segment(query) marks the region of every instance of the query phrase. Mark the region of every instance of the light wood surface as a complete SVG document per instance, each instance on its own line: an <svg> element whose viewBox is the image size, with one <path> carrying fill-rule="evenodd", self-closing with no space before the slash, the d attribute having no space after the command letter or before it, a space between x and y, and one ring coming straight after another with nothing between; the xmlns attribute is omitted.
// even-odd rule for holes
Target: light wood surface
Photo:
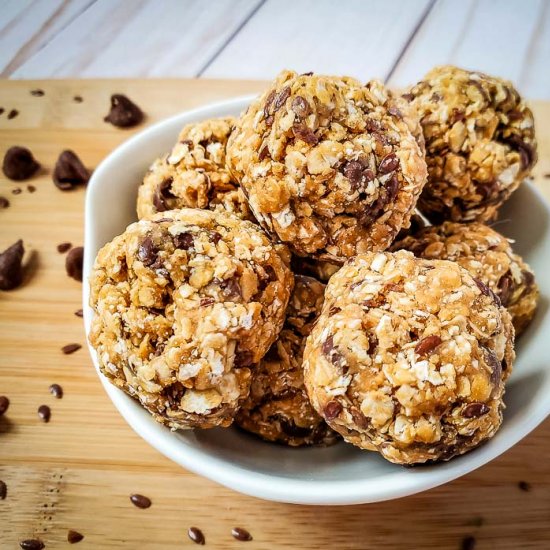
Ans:
<svg viewBox="0 0 550 550"><path fill-rule="evenodd" d="M453 63L509 78L529 97L550 100L550 72L547 68L550 51L550 0L337 0L113 0L0 0L0 75L9 78L147 77L271 78L283 68L356 76L362 80L376 77L387 80L394 86L406 86L418 81L434 64Z"/></svg>
<svg viewBox="0 0 550 550"><path fill-rule="evenodd" d="M61 193L51 182L51 170L60 151L70 146L93 168L116 146L135 132L118 130L102 121L111 92L126 93L148 113L147 124L196 105L263 89L261 82L171 80L1 82L0 107L19 109L20 115L12 120L0 115L0 156L14 143L32 148L44 171L21 185L0 177L0 194L11 200L11 207L0 211L0 250L21 237L36 256L33 270L24 286L12 292L0 292L0 393L12 400L7 414L0 419L0 477L8 486L8 497L0 503L0 549L15 550L22 539L40 536L48 548L65 548L68 528L86 535L76 548L112 549L116 548L171 549L195 547L186 534L190 525L203 528L209 548L292 549L340 548L345 549L460 549L463 537L476 536L478 549L548 548L550 511L550 472L547 459L550 448L550 425L548 421L505 455L473 473L437 489L397 501L350 507L314 507L269 503L238 494L188 472L166 459L132 432L105 394L85 348L71 355L63 355L60 347L73 342L84 344L83 321L72 314L80 307L81 285L65 276L64 257L55 250L60 241L82 244L84 189ZM550 180L541 176L550 172L550 103L535 103L541 158L536 171L538 184L549 199ZM136 509L128 500L131 493L143 493L154 502L148 510ZM243 544L231 538L231 527L248 528L255 541ZM42 403L51 406L52 416L48 425L40 421L36 411ZM47 390L51 383L59 383L65 391L63 399L57 401ZM529 493L518 489L519 480L532 484ZM31 97L29 90L43 88L45 97ZM27 182L38 188L33 195L26 191ZM71 100L76 93L85 99L80 105ZM10 193L16 186L25 190L17 196Z"/></svg>

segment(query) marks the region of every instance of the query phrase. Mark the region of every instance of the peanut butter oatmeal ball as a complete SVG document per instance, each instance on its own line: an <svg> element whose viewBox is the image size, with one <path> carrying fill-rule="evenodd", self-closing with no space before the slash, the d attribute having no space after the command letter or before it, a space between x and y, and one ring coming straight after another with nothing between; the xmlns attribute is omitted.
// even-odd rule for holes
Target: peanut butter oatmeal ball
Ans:
<svg viewBox="0 0 550 550"><path fill-rule="evenodd" d="M138 191L137 212L139 219L149 217L156 213L179 208L222 209L235 213L244 219L253 220L245 198L237 183L225 166L227 140L235 123L235 118L227 117L189 124L184 127L179 136L178 141L169 154L154 161L146 175Z"/></svg>
<svg viewBox="0 0 550 550"><path fill-rule="evenodd" d="M488 293L494 292L511 315L515 330L516 336L522 332L533 318L536 310L539 292L533 271L512 249L509 241L503 236L489 227L480 223L463 224L446 222L440 226L430 226L394 244L392 250L405 249L414 253L416 257L455 261L469 272L475 279L481 289Z"/></svg>
<svg viewBox="0 0 550 550"><path fill-rule="evenodd" d="M236 418L236 423L245 430L258 435L267 441L276 442L292 446L315 445L329 445L338 441L339 437L314 410L309 401L303 381L302 359L305 341L322 306L324 293L324 285L311 277L296 275L295 280L295 287L289 303L286 320L281 333L266 355L252 371L252 381L249 397L243 404Z"/></svg>
<svg viewBox="0 0 550 550"><path fill-rule="evenodd" d="M387 460L402 464L413 464L447 459L467 452L495 434L502 420L504 383L501 370L511 370L514 357L512 324L508 313L493 296L481 290L470 274L455 262L419 259L407 251L361 254L343 266L327 285L323 310L307 341L304 353L305 384L313 406L325 420L349 442L365 449L379 451Z"/></svg>
<svg viewBox="0 0 550 550"><path fill-rule="evenodd" d="M89 340L96 350L101 371L114 384L139 401L157 420L173 429L204 428L230 425L240 403L247 397L250 384L250 367L263 357L280 332L293 283L293 276L275 248L257 226L227 213L193 209L182 209L162 213L130 225L125 232L103 247L98 254L90 281L91 289L90 303L95 312Z"/></svg>
<svg viewBox="0 0 550 550"><path fill-rule="evenodd" d="M227 155L228 166L248 197L249 205L258 222L276 238L289 245L295 254L340 263L348 257L369 250L382 250L387 248L402 227L406 228L427 174L422 152L410 129L413 112L408 110L406 102L398 101L377 81L363 85L353 78L321 76L283 71L263 96L256 100L240 118L228 142Z"/></svg>
<svg viewBox="0 0 550 550"><path fill-rule="evenodd" d="M419 209L437 224L443 221L488 221L494 219L500 206L530 173L537 159L537 150L533 114L511 83L479 72L472 72L450 66L436 67L405 95L417 110L423 128L426 145L426 159L428 166L428 181L419 200Z"/></svg>

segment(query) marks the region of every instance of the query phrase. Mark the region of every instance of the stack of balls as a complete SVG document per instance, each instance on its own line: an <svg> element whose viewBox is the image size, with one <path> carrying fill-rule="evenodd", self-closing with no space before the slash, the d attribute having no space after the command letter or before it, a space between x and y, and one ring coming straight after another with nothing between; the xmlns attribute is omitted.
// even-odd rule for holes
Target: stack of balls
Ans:
<svg viewBox="0 0 550 550"><path fill-rule="evenodd" d="M213 119L185 126L171 152L153 162L138 191L138 220L99 252L90 281L94 317L90 338L105 377L143 404L156 420L176 430L236 425L266 440L292 446L329 445L342 439L402 465L446 460L469 451L495 434L501 424L505 383L514 365L514 340L534 316L539 295L532 270L512 249L508 240L486 224L494 220L501 205L529 174L536 160L533 114L509 82L453 67L439 67L400 97L376 80L363 84L352 78L282 72L266 91L238 118Z"/></svg>

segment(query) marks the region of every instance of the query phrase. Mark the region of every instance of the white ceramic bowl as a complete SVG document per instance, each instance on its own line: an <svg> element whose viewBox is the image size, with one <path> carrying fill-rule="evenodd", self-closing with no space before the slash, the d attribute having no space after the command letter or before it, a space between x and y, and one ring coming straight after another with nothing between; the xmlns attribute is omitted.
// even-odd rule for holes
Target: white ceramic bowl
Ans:
<svg viewBox="0 0 550 550"><path fill-rule="evenodd" d="M476 469L504 452L532 431L550 412L550 360L548 350L550 331L549 297L550 291L550 211L540 195L530 184L523 184L504 208L497 229L515 240L515 248L535 270L541 290L541 300L536 318L518 343L516 363L505 396L507 406L502 427L493 439L473 452L445 463L408 470L387 462L375 453L362 451L344 443L328 448L293 449L267 443L234 429L222 429L173 432L160 425L136 402L99 375L106 391L122 415L136 432L159 451L182 466L240 492L269 500L308 504L349 504L373 502L401 497L435 487ZM135 210L137 190L143 175L153 159L169 150L184 124L212 117L240 114L252 98L240 98L184 113L152 126L129 140L109 155L94 172L87 191L85 218L85 278L89 276L97 250L136 219ZM89 287L84 283L84 315L86 331L89 331L92 312L88 305ZM95 351L90 349L94 363L98 367Z"/></svg>

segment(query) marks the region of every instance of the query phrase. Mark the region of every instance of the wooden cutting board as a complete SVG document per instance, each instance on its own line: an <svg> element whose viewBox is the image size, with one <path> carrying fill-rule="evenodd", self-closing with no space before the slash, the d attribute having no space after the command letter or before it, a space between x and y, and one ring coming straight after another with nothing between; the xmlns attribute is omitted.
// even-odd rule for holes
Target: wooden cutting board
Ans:
<svg viewBox="0 0 550 550"><path fill-rule="evenodd" d="M301 549L338 548L352 549L403 548L460 549L465 537L475 536L478 549L548 548L550 537L550 425L548 421L505 455L473 473L437 489L400 500L368 505L341 507L319 507L278 504L243 496L180 468L141 440L126 424L102 389L86 349L65 356L60 348L69 343L86 343L81 319L73 314L81 305L81 285L65 276L64 257L55 248L63 240L82 245L84 189L61 193L50 180L57 155L65 148L75 149L87 166L94 168L114 147L142 128L121 131L103 122L112 92L127 93L148 115L145 125L194 106L263 89L262 82L199 80L84 81L0 82L0 153L15 144L29 147L44 167L31 181L17 184L0 175L0 195L10 199L11 207L0 211L0 250L21 238L34 254L29 279L19 290L0 293L0 393L12 401L7 414L0 419L0 479L8 485L8 497L0 503L0 549L17 549L19 540L38 537L50 548L66 548L68 528L79 531L86 537L76 548L118 548L163 549L194 547L186 532L191 525L203 529L209 547L219 549L244 547L254 549L296 548ZM550 154L550 103L535 103L541 157L536 171L538 188L550 199ZM146 494L154 503L148 510L138 509L128 501L132 493ZM240 543L230 536L234 526L248 528L255 540ZM52 416L48 424L39 421L37 410L42 403L51 406ZM55 399L47 390L55 382L65 389L62 400ZM6 114L16 108L20 115L8 121ZM38 98L29 92L41 88L46 94ZM530 491L519 489L520 480L529 483ZM27 192L27 183L36 186L36 193ZM23 190L20 195L11 194L16 186ZM75 94L84 98L80 104L73 100Z"/></svg>

